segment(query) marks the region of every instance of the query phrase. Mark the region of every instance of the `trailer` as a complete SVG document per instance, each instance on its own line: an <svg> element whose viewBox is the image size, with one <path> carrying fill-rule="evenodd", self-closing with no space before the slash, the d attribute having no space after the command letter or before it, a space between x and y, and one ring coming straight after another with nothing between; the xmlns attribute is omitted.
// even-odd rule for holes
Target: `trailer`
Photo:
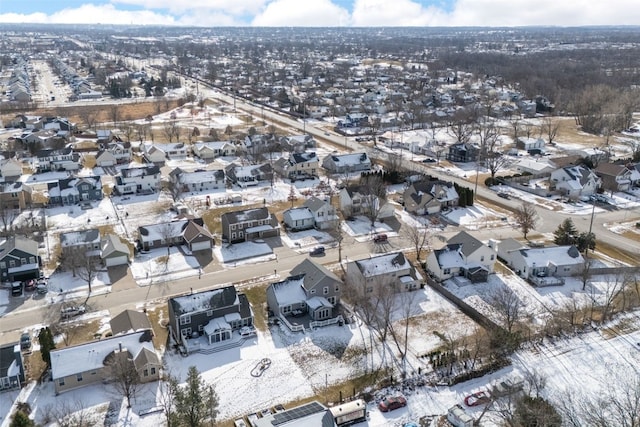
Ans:
<svg viewBox="0 0 640 427"><path fill-rule="evenodd" d="M361 399L358 399L329 408L337 427L345 426L367 420L367 406L365 401Z"/></svg>

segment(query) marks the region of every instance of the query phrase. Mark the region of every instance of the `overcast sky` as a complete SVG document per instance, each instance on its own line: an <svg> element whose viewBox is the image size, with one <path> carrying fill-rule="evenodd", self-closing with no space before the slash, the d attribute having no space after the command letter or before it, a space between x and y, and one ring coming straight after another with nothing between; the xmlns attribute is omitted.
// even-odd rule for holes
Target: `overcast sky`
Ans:
<svg viewBox="0 0 640 427"><path fill-rule="evenodd" d="M539 25L572 26L597 25L640 25L640 5L638 0L109 0L0 0L0 23L84 23L157 25L216 26L516 26Z"/></svg>

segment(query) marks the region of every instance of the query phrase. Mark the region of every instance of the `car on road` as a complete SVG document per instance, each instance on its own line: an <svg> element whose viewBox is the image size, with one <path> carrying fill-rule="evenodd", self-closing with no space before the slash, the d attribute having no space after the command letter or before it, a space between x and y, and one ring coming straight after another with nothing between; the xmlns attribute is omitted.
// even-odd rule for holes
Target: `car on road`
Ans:
<svg viewBox="0 0 640 427"><path fill-rule="evenodd" d="M84 314L86 311L86 307L82 305L75 305L71 306L68 306L61 309L61 316L63 319L67 319Z"/></svg>
<svg viewBox="0 0 640 427"><path fill-rule="evenodd" d="M387 396L380 401L378 405L378 409L382 412L386 412L390 411L406 406L407 402L403 396Z"/></svg>
<svg viewBox="0 0 640 427"><path fill-rule="evenodd" d="M422 163L434 163L437 161L431 158L426 158L422 160Z"/></svg>
<svg viewBox="0 0 640 427"><path fill-rule="evenodd" d="M388 236L385 234L378 234L373 237L373 242L376 243L383 243L388 241Z"/></svg>
<svg viewBox="0 0 640 427"><path fill-rule="evenodd" d="M466 396L464 400L465 405L472 407L482 405L490 402L490 397L487 391L480 391L467 396Z"/></svg>
<svg viewBox="0 0 640 427"><path fill-rule="evenodd" d="M325 137L326 136L330 136L330 133L328 132L324 132Z"/></svg>
<svg viewBox="0 0 640 427"><path fill-rule="evenodd" d="M30 350L32 345L31 338L29 333L26 332L21 335L20 340L20 346L21 350Z"/></svg>
<svg viewBox="0 0 640 427"><path fill-rule="evenodd" d="M498 195L496 196L509 200L511 198L509 194L504 192L500 192L496 194Z"/></svg>
<svg viewBox="0 0 640 427"><path fill-rule="evenodd" d="M310 251L310 256L324 256L325 254L325 247L323 246L318 246L316 247Z"/></svg>

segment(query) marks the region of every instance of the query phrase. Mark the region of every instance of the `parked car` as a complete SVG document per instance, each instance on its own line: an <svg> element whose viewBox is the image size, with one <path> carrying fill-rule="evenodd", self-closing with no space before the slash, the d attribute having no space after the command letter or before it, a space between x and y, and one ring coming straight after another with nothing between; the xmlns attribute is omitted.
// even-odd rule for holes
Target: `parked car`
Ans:
<svg viewBox="0 0 640 427"><path fill-rule="evenodd" d="M38 294L44 294L48 293L48 287L46 283L42 282L36 286L36 290Z"/></svg>
<svg viewBox="0 0 640 427"><path fill-rule="evenodd" d="M437 161L434 159L430 158L426 158L422 160L422 163L434 163Z"/></svg>
<svg viewBox="0 0 640 427"><path fill-rule="evenodd" d="M21 350L30 350L32 345L30 334L25 332L21 335L20 340L20 344Z"/></svg>
<svg viewBox="0 0 640 427"><path fill-rule="evenodd" d="M490 402L490 397L488 393L484 391L480 391L467 396L466 396L464 400L465 405L472 407L482 405Z"/></svg>
<svg viewBox="0 0 640 427"><path fill-rule="evenodd" d="M11 295L14 296L21 296L23 292L23 286L22 282L13 282L11 286Z"/></svg>
<svg viewBox="0 0 640 427"><path fill-rule="evenodd" d="M383 243L388 241L388 236L385 234L378 234L373 237L373 242L376 243Z"/></svg>
<svg viewBox="0 0 640 427"><path fill-rule="evenodd" d="M256 335L256 331L253 327L245 326L240 329L239 333L241 337L247 337L251 336Z"/></svg>
<svg viewBox="0 0 640 427"><path fill-rule="evenodd" d="M406 406L407 403L405 398L402 396L386 396L378 405L379 410L382 412L386 412L390 411Z"/></svg>
<svg viewBox="0 0 640 427"><path fill-rule="evenodd" d="M312 250L310 251L310 255L313 256L321 256L325 255L325 247L323 246L317 246Z"/></svg>
<svg viewBox="0 0 640 427"><path fill-rule="evenodd" d="M31 279L31 280L24 282L24 290L27 291L32 291L36 290L37 283L35 280Z"/></svg>
<svg viewBox="0 0 640 427"><path fill-rule="evenodd" d="M61 309L61 317L64 319L68 319L72 317L78 316L85 313L86 311L86 307L82 305L78 306L68 306Z"/></svg>

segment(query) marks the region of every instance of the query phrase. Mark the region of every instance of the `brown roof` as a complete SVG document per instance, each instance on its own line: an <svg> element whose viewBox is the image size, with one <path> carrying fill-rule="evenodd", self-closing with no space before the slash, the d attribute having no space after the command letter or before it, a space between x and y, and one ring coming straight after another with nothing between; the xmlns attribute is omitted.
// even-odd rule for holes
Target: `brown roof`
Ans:
<svg viewBox="0 0 640 427"><path fill-rule="evenodd" d="M190 242L200 236L204 236L208 238L213 240L213 236L211 234L207 229L200 225L190 220L183 232L183 237L186 242Z"/></svg>
<svg viewBox="0 0 640 427"><path fill-rule="evenodd" d="M597 166L596 171L599 175L600 174L611 176L617 176L621 174L626 168L626 166L620 164L606 163L602 163Z"/></svg>
<svg viewBox="0 0 640 427"><path fill-rule="evenodd" d="M144 313L133 310L126 310L111 319L110 324L113 335L115 335L132 331L147 330L151 330L151 324L146 314Z"/></svg>

